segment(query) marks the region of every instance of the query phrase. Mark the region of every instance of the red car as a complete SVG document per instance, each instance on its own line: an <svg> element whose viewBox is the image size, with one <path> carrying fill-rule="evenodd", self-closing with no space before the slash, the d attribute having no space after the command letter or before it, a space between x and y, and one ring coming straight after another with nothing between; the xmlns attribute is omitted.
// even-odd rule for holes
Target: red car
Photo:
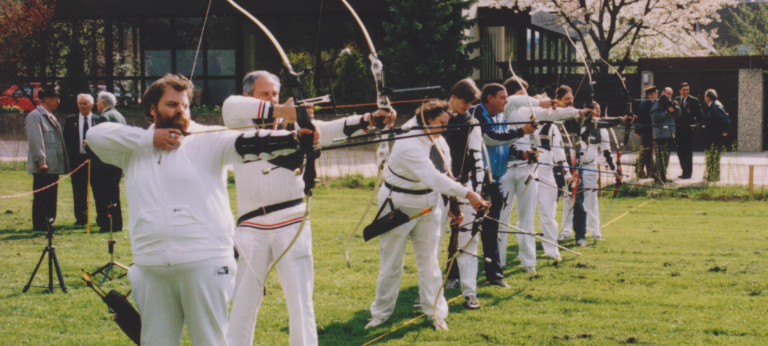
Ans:
<svg viewBox="0 0 768 346"><path fill-rule="evenodd" d="M34 110L41 103L37 96L41 83L37 82L33 82L24 86L24 93L20 90L17 85L13 85L0 96L0 106L17 106L27 112ZM95 86L91 84L91 93L95 96L98 92L106 90L106 85L101 85ZM34 89L32 94L35 102L34 106L32 103L24 94L28 94L33 87Z"/></svg>
<svg viewBox="0 0 768 346"><path fill-rule="evenodd" d="M17 85L13 85L0 96L0 105L5 106L17 106L23 110L28 112L34 110L40 103L37 94L41 83L34 82L24 86L24 93L20 90ZM33 90L32 94L35 102L35 105L23 94L28 94Z"/></svg>

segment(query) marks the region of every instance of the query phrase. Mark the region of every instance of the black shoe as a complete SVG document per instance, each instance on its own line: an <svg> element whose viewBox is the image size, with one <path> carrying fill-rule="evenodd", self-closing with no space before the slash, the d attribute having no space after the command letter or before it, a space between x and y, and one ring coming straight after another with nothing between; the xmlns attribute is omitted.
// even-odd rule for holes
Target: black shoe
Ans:
<svg viewBox="0 0 768 346"><path fill-rule="evenodd" d="M87 225L87 223L83 221L83 222L78 221L73 224L74 227L83 227Z"/></svg>
<svg viewBox="0 0 768 346"><path fill-rule="evenodd" d="M684 180L691 179L691 175L681 175L679 178Z"/></svg>
<svg viewBox="0 0 768 346"><path fill-rule="evenodd" d="M493 280L489 281L489 285L493 285L498 286L504 288L512 288L502 279L496 279L498 280Z"/></svg>

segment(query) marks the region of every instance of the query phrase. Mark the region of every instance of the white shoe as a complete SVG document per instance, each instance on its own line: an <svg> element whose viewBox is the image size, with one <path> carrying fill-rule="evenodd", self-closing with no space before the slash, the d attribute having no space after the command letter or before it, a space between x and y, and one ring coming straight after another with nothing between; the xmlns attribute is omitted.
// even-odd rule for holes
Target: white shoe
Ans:
<svg viewBox="0 0 768 346"><path fill-rule="evenodd" d="M365 327L365 329L373 328L378 326L384 323L386 320L381 319L376 317L373 317L370 321Z"/></svg>
<svg viewBox="0 0 768 346"><path fill-rule="evenodd" d="M445 321L445 320L440 319L436 319L434 320L433 321L433 325L436 331L447 331L449 330Z"/></svg>
<svg viewBox="0 0 768 346"><path fill-rule="evenodd" d="M525 272L525 273L530 274L536 274L536 270L535 266L524 266L522 267Z"/></svg>
<svg viewBox="0 0 768 346"><path fill-rule="evenodd" d="M599 235L595 236L592 236L593 239L600 240L605 240L605 238L603 236Z"/></svg>
<svg viewBox="0 0 768 346"><path fill-rule="evenodd" d="M555 260L556 261L561 261L562 259L561 255L559 253L553 256L547 256L545 257L549 257Z"/></svg>
<svg viewBox="0 0 768 346"><path fill-rule="evenodd" d="M570 231L566 230L567 231L563 231L558 239L559 240L565 240L571 237L574 234Z"/></svg>
<svg viewBox="0 0 768 346"><path fill-rule="evenodd" d="M420 301L420 297L421 296L417 297L415 301L414 300L413 308L420 308L421 306Z"/></svg>
<svg viewBox="0 0 768 346"><path fill-rule="evenodd" d="M586 240L584 239L582 239L577 241L577 245L580 247L586 247L587 245Z"/></svg>

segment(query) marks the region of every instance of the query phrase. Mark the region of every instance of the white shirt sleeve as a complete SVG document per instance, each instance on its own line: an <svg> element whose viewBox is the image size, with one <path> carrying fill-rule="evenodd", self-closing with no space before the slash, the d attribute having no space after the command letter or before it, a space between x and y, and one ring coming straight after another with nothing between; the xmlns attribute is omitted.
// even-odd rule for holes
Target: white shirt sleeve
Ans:
<svg viewBox="0 0 768 346"><path fill-rule="evenodd" d="M568 107L566 108L560 108L554 109L546 108L541 108L542 112L537 115L537 121L560 121L575 118L579 116L579 110L572 107Z"/></svg>
<svg viewBox="0 0 768 346"><path fill-rule="evenodd" d="M87 139L88 147L105 163L125 169L130 158L135 150L153 148L154 132L153 128L145 130L141 128L110 122L106 122L93 127L88 132Z"/></svg>
<svg viewBox="0 0 768 346"><path fill-rule="evenodd" d="M273 103L251 97L241 96L229 96L224 102L222 106L222 114L225 126L229 128L254 125L252 119L267 119L272 118Z"/></svg>
<svg viewBox="0 0 768 346"><path fill-rule="evenodd" d="M438 193L450 196L459 197L465 197L469 189L468 189L439 171L429 158L429 147L420 146L418 147L412 147L398 152L398 160L401 164L399 168L407 168L419 181ZM450 154L444 152L445 156ZM404 143L397 143L401 145Z"/></svg>

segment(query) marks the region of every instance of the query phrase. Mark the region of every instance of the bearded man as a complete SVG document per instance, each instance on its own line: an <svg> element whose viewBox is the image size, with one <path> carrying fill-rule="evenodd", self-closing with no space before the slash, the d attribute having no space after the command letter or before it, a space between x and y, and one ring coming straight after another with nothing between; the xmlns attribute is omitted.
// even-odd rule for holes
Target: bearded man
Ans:
<svg viewBox="0 0 768 346"><path fill-rule="evenodd" d="M237 265L234 258L233 243L234 226L227 189L227 169L229 165L241 163L245 160L270 159L297 151L299 144L296 134L286 131L257 130L244 133L217 127L199 125L190 120L189 105L194 85L184 76L167 75L152 84L143 95L144 114L154 123L147 130L115 123L103 123L93 127L88 133L88 147L104 162L121 168L125 173L127 195L129 206L129 229L134 263L128 275L142 319L141 343L147 345L179 345L186 321L192 345L227 345L228 307L233 292ZM278 115L289 116L296 111L293 107L276 105L272 110ZM301 129L297 135L313 135L316 143L320 138L307 129Z"/></svg>

